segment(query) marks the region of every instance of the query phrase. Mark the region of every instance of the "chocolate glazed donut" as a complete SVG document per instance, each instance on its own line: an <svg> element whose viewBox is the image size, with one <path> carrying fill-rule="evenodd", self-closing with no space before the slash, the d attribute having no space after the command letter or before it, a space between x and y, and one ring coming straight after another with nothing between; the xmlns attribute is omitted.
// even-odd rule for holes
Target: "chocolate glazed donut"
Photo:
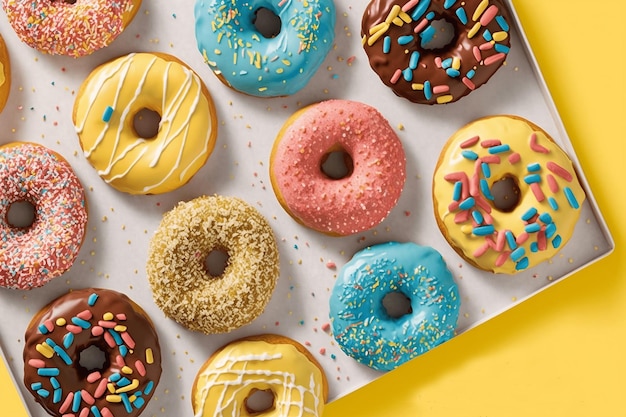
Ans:
<svg viewBox="0 0 626 417"><path fill-rule="evenodd" d="M371 66L385 84L391 88L396 94L413 102L425 104L443 104L456 101L488 81L505 60L510 48L510 20L504 4L497 0L372 0L365 11L362 20L362 42ZM447 34L439 28L446 30L453 29L451 39L443 45L438 37Z"/></svg>

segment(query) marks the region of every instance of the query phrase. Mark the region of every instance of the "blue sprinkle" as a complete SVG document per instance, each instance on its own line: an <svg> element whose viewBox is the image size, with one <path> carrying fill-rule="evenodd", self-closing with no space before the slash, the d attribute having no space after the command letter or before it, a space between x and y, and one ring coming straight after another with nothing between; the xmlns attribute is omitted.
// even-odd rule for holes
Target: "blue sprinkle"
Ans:
<svg viewBox="0 0 626 417"><path fill-rule="evenodd" d="M66 365L72 365L73 362L69 355L59 346L58 345L53 348L54 350L57 354L63 361Z"/></svg>
<svg viewBox="0 0 626 417"><path fill-rule="evenodd" d="M109 381L114 383L120 380L122 377L120 373L113 373L113 374L109 376Z"/></svg>
<svg viewBox="0 0 626 417"><path fill-rule="evenodd" d="M126 412L130 414L132 411L132 406L126 393L120 393L120 396L124 405Z"/></svg>
<svg viewBox="0 0 626 417"><path fill-rule="evenodd" d="M481 224L483 223L484 219L483 215L477 210L473 210L472 212L472 216L475 222L480 225Z"/></svg>
<svg viewBox="0 0 626 417"><path fill-rule="evenodd" d="M517 262L519 260L525 255L526 251L524 247L519 247L513 251L510 255L511 259L515 262Z"/></svg>
<svg viewBox="0 0 626 417"><path fill-rule="evenodd" d="M532 223L525 226L525 231L528 233L536 233L540 231L541 230L541 226L537 223Z"/></svg>
<svg viewBox="0 0 626 417"><path fill-rule="evenodd" d="M489 153L492 154L496 154L506 152L510 150L510 146L507 144L501 144L503 145L494 146L489 148Z"/></svg>
<svg viewBox="0 0 626 417"><path fill-rule="evenodd" d="M489 42L494 39L493 38L492 35L490 31L486 29L483 33L483 38L488 42Z"/></svg>
<svg viewBox="0 0 626 417"><path fill-rule="evenodd" d="M58 368L39 368L36 373L40 376L48 377L57 376L61 373L60 372Z"/></svg>
<svg viewBox="0 0 626 417"><path fill-rule="evenodd" d="M126 345L121 345L120 347L119 345L119 350L120 354L122 357L126 357L128 353L128 349Z"/></svg>
<svg viewBox="0 0 626 417"><path fill-rule="evenodd" d="M547 213L541 213L543 214L539 215L539 220L546 224L550 224L553 223L553 220L549 213L545 212Z"/></svg>
<svg viewBox="0 0 626 417"><path fill-rule="evenodd" d="M429 26L420 33L421 41L421 47L424 48L432 41L437 32L435 28L431 25L432 26Z"/></svg>
<svg viewBox="0 0 626 417"><path fill-rule="evenodd" d="M495 200L494 196L491 193L488 183L485 179L481 179L479 182L480 187L481 191L486 198L490 200Z"/></svg>
<svg viewBox="0 0 626 417"><path fill-rule="evenodd" d="M533 207L532 207L523 214L521 218L524 221L528 221L532 218L537 214L537 209Z"/></svg>
<svg viewBox="0 0 626 417"><path fill-rule="evenodd" d="M533 164L528 164L527 167L528 172L536 172L541 170L541 165L538 163L531 163Z"/></svg>
<svg viewBox="0 0 626 417"><path fill-rule="evenodd" d="M495 17L496 21L502 30L507 32L511 29L510 28L506 20L503 16L499 15Z"/></svg>
<svg viewBox="0 0 626 417"><path fill-rule="evenodd" d="M490 178L491 176L491 172L489 164L485 163L482 163L481 166L482 171L485 178Z"/></svg>
<svg viewBox="0 0 626 417"><path fill-rule="evenodd" d="M47 344L52 348L56 347L57 345L51 338L47 338L46 341Z"/></svg>
<svg viewBox="0 0 626 417"><path fill-rule="evenodd" d="M399 45L406 45L413 41L414 37L411 35L406 35L398 37L397 41Z"/></svg>
<svg viewBox="0 0 626 417"><path fill-rule="evenodd" d="M562 239L560 235L556 235L552 241L552 245L555 249L559 248L562 242Z"/></svg>
<svg viewBox="0 0 626 417"><path fill-rule="evenodd" d="M118 387L122 387L127 386L131 384L131 382L128 378L124 377L122 377L122 378L118 380L116 384Z"/></svg>
<svg viewBox="0 0 626 417"><path fill-rule="evenodd" d="M411 68L405 68L407 69L403 70L403 77L407 82L411 82L413 78L413 72Z"/></svg>
<svg viewBox="0 0 626 417"><path fill-rule="evenodd" d="M528 257L523 257L516 265L516 270L523 270L529 267L529 261Z"/></svg>
<svg viewBox="0 0 626 417"><path fill-rule="evenodd" d="M469 197L459 204L459 208L462 210L467 210L475 206L475 201L473 197Z"/></svg>
<svg viewBox="0 0 626 417"><path fill-rule="evenodd" d="M426 100L430 100L432 97L432 90L430 81L425 81L424 84L424 93Z"/></svg>
<svg viewBox="0 0 626 417"><path fill-rule="evenodd" d="M63 344L64 348L68 349L73 343L74 339L74 337L73 333L69 332L63 337Z"/></svg>
<svg viewBox="0 0 626 417"><path fill-rule="evenodd" d="M38 328L39 332L44 335L48 334L49 332L45 325L43 324L42 324L38 326Z"/></svg>
<svg viewBox="0 0 626 417"><path fill-rule="evenodd" d="M390 52L391 46L391 40L390 36L385 36L383 40L383 53L387 54Z"/></svg>
<svg viewBox="0 0 626 417"><path fill-rule="evenodd" d="M71 322L72 320L72 323L82 328L83 329L87 329L91 327L91 323L78 317L72 317Z"/></svg>
<svg viewBox="0 0 626 417"><path fill-rule="evenodd" d="M455 78L460 76L460 71L453 68L450 68L446 69L446 74L450 77Z"/></svg>
<svg viewBox="0 0 626 417"><path fill-rule="evenodd" d="M108 331L113 337L117 345L119 346L123 344L124 344L122 339L118 332L112 329L108 329Z"/></svg>
<svg viewBox="0 0 626 417"><path fill-rule="evenodd" d="M466 76L468 79L472 79L475 75L476 71L473 69L472 69L467 72Z"/></svg>
<svg viewBox="0 0 626 417"><path fill-rule="evenodd" d="M498 52L506 54L508 54L510 50L510 48L505 45L504 45L497 43L494 46L495 51Z"/></svg>
<svg viewBox="0 0 626 417"><path fill-rule="evenodd" d="M444 9L448 9L452 7L456 2L458 0L445 0L444 3Z"/></svg>
<svg viewBox="0 0 626 417"><path fill-rule="evenodd" d="M417 21L427 11L430 5L430 0L426 0L424 1L420 1L411 15L411 17L413 21Z"/></svg>
<svg viewBox="0 0 626 417"><path fill-rule="evenodd" d="M73 398L72 409L73 412L75 413L79 411L82 398L81 397L81 391L76 391Z"/></svg>
<svg viewBox="0 0 626 417"><path fill-rule="evenodd" d="M541 182L541 176L538 174L532 174L524 177L524 182L528 184L537 183Z"/></svg>
<svg viewBox="0 0 626 417"><path fill-rule="evenodd" d="M443 69L447 69L451 67L453 62L453 60L452 58L448 58L444 60L443 60L441 64Z"/></svg>
<svg viewBox="0 0 626 417"><path fill-rule="evenodd" d="M468 24L468 20L466 12L464 8L462 7L460 7L456 10L456 14L460 22L464 25Z"/></svg>
<svg viewBox="0 0 626 417"><path fill-rule="evenodd" d="M539 251L538 244L537 242L533 242L530 244L530 248L531 252L535 253Z"/></svg>
<svg viewBox="0 0 626 417"><path fill-rule="evenodd" d="M55 404L59 403L62 399L62 389L58 388L53 391L53 403Z"/></svg>
<svg viewBox="0 0 626 417"><path fill-rule="evenodd" d="M137 391L133 394L137 397L141 397L143 395L142 391Z"/></svg>
<svg viewBox="0 0 626 417"><path fill-rule="evenodd" d="M33 391L37 391L43 387L42 383L40 382L35 382L31 384L31 388Z"/></svg>
<svg viewBox="0 0 626 417"><path fill-rule="evenodd" d="M547 238L549 239L553 237L556 232L557 228L555 224L553 223L552 223L547 226L545 231L546 237Z"/></svg>
<svg viewBox="0 0 626 417"><path fill-rule="evenodd" d="M478 154L473 151L469 150L465 150L461 153L464 158L467 159L474 161L478 159Z"/></svg>
<svg viewBox="0 0 626 417"><path fill-rule="evenodd" d="M102 417L100 411L97 406L96 407L95 405L90 408L92 413L94 416L95 417Z"/></svg>
<svg viewBox="0 0 626 417"><path fill-rule="evenodd" d="M477 236L484 236L491 235L495 233L495 229L493 225L484 225L486 226L481 226L473 228L473 234Z"/></svg>
<svg viewBox="0 0 626 417"><path fill-rule="evenodd" d="M580 206L572 190L568 187L564 187L564 192L566 196L568 202L572 208L577 209L580 207Z"/></svg>
<svg viewBox="0 0 626 417"><path fill-rule="evenodd" d="M103 114L102 119L105 123L108 123L110 121L114 110L111 106L107 106Z"/></svg>
<svg viewBox="0 0 626 417"><path fill-rule="evenodd" d="M57 378L53 377L50 378L50 382L51 384L53 389L57 389L61 387L60 383L58 382Z"/></svg>
<svg viewBox="0 0 626 417"><path fill-rule="evenodd" d="M507 230L505 233L505 236L508 244L511 250L515 250L517 247L516 239L515 238L512 232Z"/></svg>
<svg viewBox="0 0 626 417"><path fill-rule="evenodd" d="M557 201L552 197L548 197L548 202L551 208L555 211L557 211L559 207Z"/></svg>
<svg viewBox="0 0 626 417"><path fill-rule="evenodd" d="M153 381L149 381L146 385L146 386L143 392L144 392L145 395L149 395L152 390L154 386L154 382Z"/></svg>
<svg viewBox="0 0 626 417"><path fill-rule="evenodd" d="M134 406L138 409L142 408L144 406L145 402L146 401L142 398L138 397L133 403Z"/></svg>
<svg viewBox="0 0 626 417"><path fill-rule="evenodd" d="M426 16L427 21L428 20L432 20L436 16L435 12L431 12L433 11L429 12Z"/></svg>
<svg viewBox="0 0 626 417"><path fill-rule="evenodd" d="M88 305L90 306L94 306L99 296L98 295L98 294L93 293L89 296L88 301Z"/></svg>
<svg viewBox="0 0 626 417"><path fill-rule="evenodd" d="M462 189L462 183L461 181L457 181L454 185L453 192L453 199L454 201L458 201L461 199Z"/></svg>
<svg viewBox="0 0 626 417"><path fill-rule="evenodd" d="M51 393L47 390L42 388L38 390L37 389L37 393L40 397L44 398L47 398L50 394Z"/></svg>
<svg viewBox="0 0 626 417"><path fill-rule="evenodd" d="M413 70L417 69L420 57L420 53L417 51L413 51L411 54L409 62L409 68L413 69Z"/></svg>

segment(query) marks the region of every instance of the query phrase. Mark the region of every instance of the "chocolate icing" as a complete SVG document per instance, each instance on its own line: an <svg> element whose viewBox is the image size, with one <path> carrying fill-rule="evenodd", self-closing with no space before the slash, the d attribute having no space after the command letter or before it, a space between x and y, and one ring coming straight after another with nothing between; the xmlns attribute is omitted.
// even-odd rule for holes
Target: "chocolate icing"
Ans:
<svg viewBox="0 0 626 417"><path fill-rule="evenodd" d="M132 417L140 414L154 392L161 375L161 356L157 335L150 320L142 309L126 296L115 291L91 288L73 291L55 300L35 315L25 333L24 362L24 382L27 388L48 413L55 416L70 414L78 415L85 408L89 409L89 415L97 415L92 411L95 406L103 417L107 414L101 410L108 408L110 415ZM101 376L89 382L86 377L91 373L79 364L80 353L92 345L106 353L105 368L100 371ZM113 393L108 389L98 395L98 387L106 381L119 389L123 384L122 380L115 381L118 373L129 382L138 381L138 385L125 393ZM110 336L115 337L114 348L110 347L104 336L94 336L92 332L101 327ZM113 319L108 321L124 327L108 329L103 321L105 313L113 313ZM44 355L37 350L38 345L40 350L56 346L54 354ZM59 375L40 375L40 369L48 370ZM146 350L151 349L153 360L150 365ZM110 402L107 398L111 399L125 397L121 402ZM90 300L93 293L98 295L92 307ZM68 334L73 335L73 343L67 342ZM81 401L76 400L77 392L81 392ZM145 372L137 365L138 361L145 367ZM90 319L86 311L92 314Z"/></svg>
<svg viewBox="0 0 626 417"><path fill-rule="evenodd" d="M398 95L416 103L439 104L456 101L488 81L503 63L510 48L509 24L510 20L505 6L499 0L372 0L365 11L362 20L362 32L363 44L371 66L384 83ZM455 35L451 43L440 49L426 49L428 42L436 32L430 23L443 19L454 26ZM394 6L407 9L394 19L390 14ZM415 52L420 54L416 60Z"/></svg>

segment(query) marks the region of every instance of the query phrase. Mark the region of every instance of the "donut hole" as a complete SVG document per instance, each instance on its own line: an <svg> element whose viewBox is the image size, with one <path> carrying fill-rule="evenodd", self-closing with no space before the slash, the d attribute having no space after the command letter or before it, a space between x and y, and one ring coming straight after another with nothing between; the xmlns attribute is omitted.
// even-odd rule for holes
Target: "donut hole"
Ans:
<svg viewBox="0 0 626 417"><path fill-rule="evenodd" d="M28 229L35 223L36 217L36 207L29 201L24 200L22 201L17 201L10 204L6 216L6 223L11 227L21 229Z"/></svg>
<svg viewBox="0 0 626 417"><path fill-rule="evenodd" d="M428 37L423 37L421 41L421 47L427 50L438 51L445 49L449 45L453 44L456 37L456 33L455 26L445 19L439 19L437 20L433 20L430 26L434 29L429 32L434 34Z"/></svg>
<svg viewBox="0 0 626 417"><path fill-rule="evenodd" d="M491 194L494 198L491 203L495 209L505 213L509 213L515 210L519 204L521 199L521 194L517 178L511 175L507 175L502 178L494 182L490 188Z"/></svg>
<svg viewBox="0 0 626 417"><path fill-rule="evenodd" d="M276 37L281 31L282 22L280 18L274 11L267 8L261 7L254 12L254 16L252 22L257 31L264 37L269 39Z"/></svg>
<svg viewBox="0 0 626 417"><path fill-rule="evenodd" d="M78 351L78 370L82 377L85 378L90 374L94 372L102 372L110 367L109 356L104 348L98 345L92 344Z"/></svg>
<svg viewBox="0 0 626 417"><path fill-rule="evenodd" d="M400 292L391 292L383 297L382 303L385 310L388 316L394 319L396 319L412 313L411 300L404 293Z"/></svg>
<svg viewBox="0 0 626 417"><path fill-rule="evenodd" d="M211 251L209 253L206 257L204 262L206 271L211 278L221 277L224 273L228 265L229 261L229 254L225 249L219 248Z"/></svg>
<svg viewBox="0 0 626 417"><path fill-rule="evenodd" d="M275 407L275 396L274 392L270 389L264 390L254 389L248 396L245 401L245 407L248 413L255 415L264 413L273 410Z"/></svg>
<svg viewBox="0 0 626 417"><path fill-rule="evenodd" d="M353 172L353 168L354 166L352 158L346 150L342 149L333 150L325 154L322 158L320 166L321 172L330 179L337 180L350 177Z"/></svg>
<svg viewBox="0 0 626 417"><path fill-rule="evenodd" d="M151 139L157 136L160 127L161 115L155 111L147 108L143 108L136 113L133 119L133 128L137 136L144 139Z"/></svg>

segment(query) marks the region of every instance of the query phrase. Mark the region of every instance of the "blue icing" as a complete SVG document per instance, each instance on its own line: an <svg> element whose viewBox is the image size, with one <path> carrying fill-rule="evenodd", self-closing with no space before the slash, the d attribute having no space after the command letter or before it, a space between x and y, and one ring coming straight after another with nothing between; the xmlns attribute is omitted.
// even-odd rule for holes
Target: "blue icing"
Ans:
<svg viewBox="0 0 626 417"><path fill-rule="evenodd" d="M433 248L412 243L389 242L366 248L356 254L341 270L330 297L330 317L334 336L343 351L361 363L377 370L386 371L391 370L453 337L457 322L460 305L460 299L457 286L441 255ZM385 296L392 292L400 292L410 299L412 312L396 319L388 315L382 301Z"/></svg>
<svg viewBox="0 0 626 417"><path fill-rule="evenodd" d="M304 87L322 63L333 45L335 20L335 8L332 0L196 0L195 9L196 26L195 30L198 47L208 64L215 73L222 76L233 88L247 94L262 97L270 97L292 95ZM253 23L255 12L260 8L266 8L277 14L281 20L281 31L275 38L265 38L258 32Z"/></svg>

